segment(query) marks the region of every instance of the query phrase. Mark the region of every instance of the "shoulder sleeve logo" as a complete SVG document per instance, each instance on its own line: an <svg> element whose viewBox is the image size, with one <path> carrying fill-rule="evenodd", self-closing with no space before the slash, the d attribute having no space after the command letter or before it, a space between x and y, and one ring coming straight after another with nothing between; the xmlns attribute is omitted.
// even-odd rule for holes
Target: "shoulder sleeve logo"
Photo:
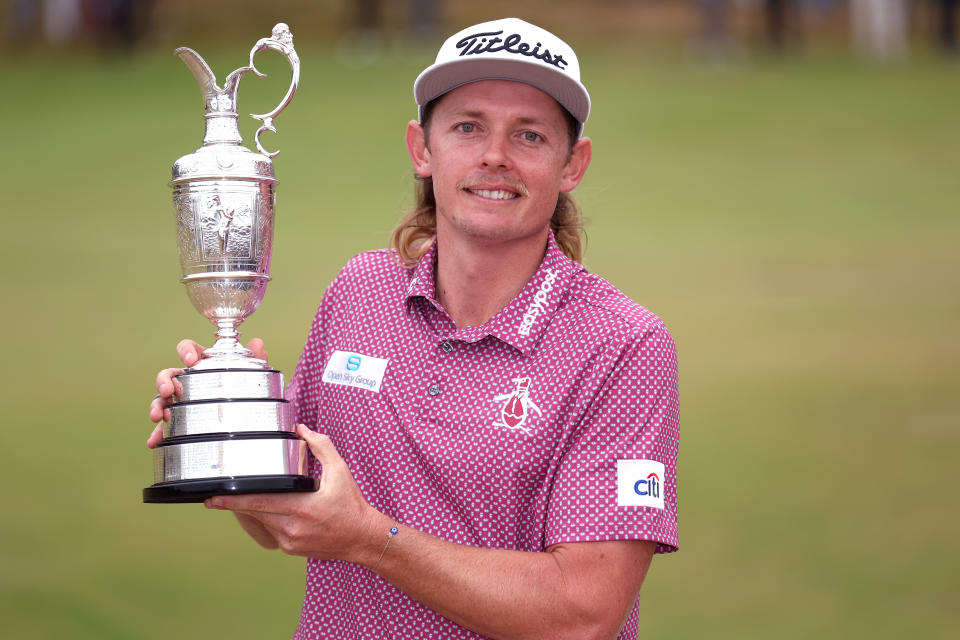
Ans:
<svg viewBox="0 0 960 640"><path fill-rule="evenodd" d="M664 510L665 467L663 463L654 460L636 459L623 459L617 461L617 505L622 506L641 506Z"/></svg>

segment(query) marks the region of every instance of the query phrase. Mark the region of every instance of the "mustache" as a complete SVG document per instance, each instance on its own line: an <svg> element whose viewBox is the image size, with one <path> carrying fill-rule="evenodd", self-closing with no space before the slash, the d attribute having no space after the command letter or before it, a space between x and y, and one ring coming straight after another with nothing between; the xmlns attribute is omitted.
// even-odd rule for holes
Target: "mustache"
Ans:
<svg viewBox="0 0 960 640"><path fill-rule="evenodd" d="M519 180L506 176L494 176L486 177L482 176L472 176L458 182L457 187L460 189L472 189L488 187L491 185L496 185L514 191L522 196L528 196L529 192L525 185Z"/></svg>

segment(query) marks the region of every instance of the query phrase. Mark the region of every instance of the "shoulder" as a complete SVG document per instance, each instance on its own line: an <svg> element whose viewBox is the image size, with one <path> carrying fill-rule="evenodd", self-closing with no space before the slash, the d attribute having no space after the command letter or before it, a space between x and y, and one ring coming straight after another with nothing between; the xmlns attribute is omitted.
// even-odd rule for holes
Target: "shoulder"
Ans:
<svg viewBox="0 0 960 640"><path fill-rule="evenodd" d="M401 273L407 271L400 262L394 250L385 248L366 251L355 255L349 259L340 272L338 277L355 278L373 275L384 275L392 273Z"/></svg>
<svg viewBox="0 0 960 640"><path fill-rule="evenodd" d="M604 278L586 271L582 271L576 275L571 283L569 305L570 311L578 316L578 321L591 328L598 333L623 344L667 341L672 345L673 340L663 320L653 312L634 301Z"/></svg>
<svg viewBox="0 0 960 640"><path fill-rule="evenodd" d="M336 327L343 327L369 318L390 316L402 302L411 277L410 270L404 268L391 249L378 249L359 253L350 258L327 287L316 313L312 330L328 334Z"/></svg>
<svg viewBox="0 0 960 640"><path fill-rule="evenodd" d="M375 290L382 291L386 287L401 286L411 278L412 270L405 268L401 263L394 249L376 249L357 254L347 261L336 277L331 285L331 290Z"/></svg>

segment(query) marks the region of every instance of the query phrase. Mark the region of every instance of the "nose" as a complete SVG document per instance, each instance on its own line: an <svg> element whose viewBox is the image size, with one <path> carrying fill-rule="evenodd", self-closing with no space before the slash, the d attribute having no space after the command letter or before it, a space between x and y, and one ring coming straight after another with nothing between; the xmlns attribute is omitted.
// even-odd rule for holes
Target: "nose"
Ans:
<svg viewBox="0 0 960 640"><path fill-rule="evenodd" d="M511 163L509 151L509 141L506 135L495 133L487 137L487 143L482 152L480 160L481 166L486 169L492 169L499 170L511 168Z"/></svg>

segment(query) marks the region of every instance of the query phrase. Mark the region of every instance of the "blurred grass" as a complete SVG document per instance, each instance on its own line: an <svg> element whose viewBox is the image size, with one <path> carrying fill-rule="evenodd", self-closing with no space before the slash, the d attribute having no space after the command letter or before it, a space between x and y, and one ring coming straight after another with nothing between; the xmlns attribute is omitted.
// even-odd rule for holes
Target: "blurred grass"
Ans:
<svg viewBox="0 0 960 640"><path fill-rule="evenodd" d="M587 264L666 319L677 340L682 369L681 553L655 561L642 596L644 638L953 637L960 621L956 612L959 520L952 495L958 451L958 327L960 91L957 68L927 58L881 70L834 57L752 61L715 68L598 45L580 55L595 104L587 131L595 143L594 164L578 193L591 220ZM201 506L142 506L139 490L152 482L145 410L156 369L176 362L173 346L180 337L212 334L181 291L167 180L172 160L197 148L203 134L199 90L181 62L165 55L107 62L97 59L0 61L5 150L0 162L0 266L3 270L4 425L0 432L4 515L0 523L0 636L14 638L286 637L294 630L302 592L303 561L261 551L223 514L205 513ZM415 115L409 86L431 55L405 51L364 67L352 66L306 42L298 42L304 72L301 90L266 145L278 147L279 203L273 277L264 305L244 326L245 335L266 337L273 362L290 375L320 294L341 264L355 252L383 245L396 217L409 202L410 171L401 139L405 122ZM264 57L269 80L244 79L240 93L243 112L269 110L286 88L284 63ZM243 63L243 47L209 52L197 46L220 77Z"/></svg>

